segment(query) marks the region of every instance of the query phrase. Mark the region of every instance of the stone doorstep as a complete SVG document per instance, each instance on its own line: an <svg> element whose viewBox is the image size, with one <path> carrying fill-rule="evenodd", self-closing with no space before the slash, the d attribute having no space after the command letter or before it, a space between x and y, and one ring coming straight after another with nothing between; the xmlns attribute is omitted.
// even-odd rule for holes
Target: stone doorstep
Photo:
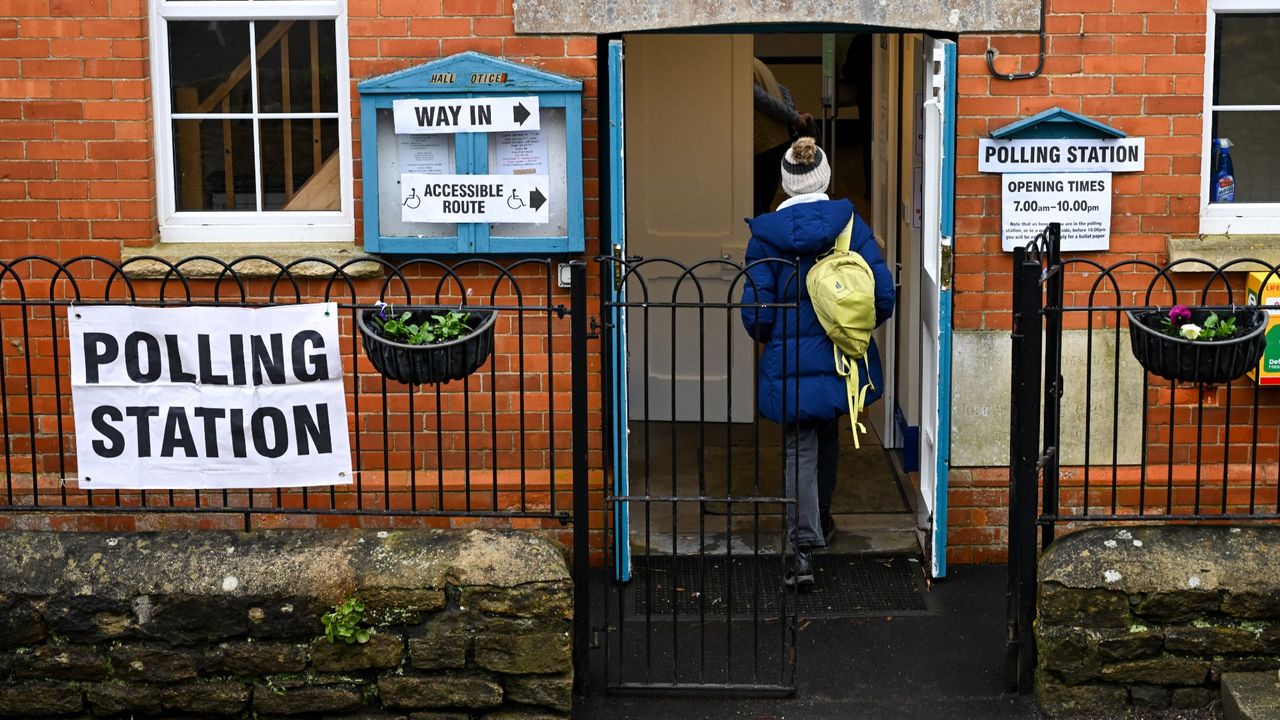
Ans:
<svg viewBox="0 0 1280 720"><path fill-rule="evenodd" d="M1221 678L1221 689L1224 720L1280 720L1280 673L1272 671L1249 673L1224 673Z"/></svg>

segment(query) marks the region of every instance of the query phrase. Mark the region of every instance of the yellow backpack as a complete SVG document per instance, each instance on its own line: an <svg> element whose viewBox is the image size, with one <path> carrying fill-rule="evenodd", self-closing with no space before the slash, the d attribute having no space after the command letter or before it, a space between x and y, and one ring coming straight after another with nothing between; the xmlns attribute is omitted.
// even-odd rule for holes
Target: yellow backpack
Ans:
<svg viewBox="0 0 1280 720"><path fill-rule="evenodd" d="M819 258L806 275L806 285L812 306L828 337L833 341L835 368L845 381L855 447L860 447L859 434L867 430L858 419L863 407L867 391L872 388L868 371L866 385L862 384L857 364L866 354L876 322L875 299L875 280L870 266L861 255L849 250L854 222L853 217L836 239L834 248Z"/></svg>

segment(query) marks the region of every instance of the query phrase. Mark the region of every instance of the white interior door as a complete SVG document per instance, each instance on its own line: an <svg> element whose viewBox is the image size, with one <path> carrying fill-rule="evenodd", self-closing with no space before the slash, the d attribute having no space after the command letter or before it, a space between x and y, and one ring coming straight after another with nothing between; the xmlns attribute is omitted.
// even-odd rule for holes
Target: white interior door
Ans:
<svg viewBox="0 0 1280 720"><path fill-rule="evenodd" d="M872 40L872 145L863 151L872 153L871 224L880 245L881 253L896 281L899 274L897 210L898 183L897 179L898 115L898 35L875 35ZM896 323L888 321L875 331L874 337L882 357L884 383L882 400L870 409L869 420L886 449L901 447L901 440L897 433L894 410L897 405L895 374L897 341Z"/></svg>
<svg viewBox="0 0 1280 720"><path fill-rule="evenodd" d="M744 218L751 216L753 171L752 37L721 35L628 35L625 67L627 148L626 231L629 254L649 259L670 258L674 263L647 263L641 271L650 302L724 303L737 300L742 284L730 287L738 272L729 266L704 266L696 272L698 283L681 278L684 269L712 257L742 262L749 234ZM653 310L632 314L628 328L630 409L632 419L725 422L750 422L755 414L752 344L736 317L726 320L725 311L707 311L701 323L696 310L672 312ZM643 301L634 283L629 289L631 302Z"/></svg>
<svg viewBox="0 0 1280 720"><path fill-rule="evenodd" d="M954 200L955 94L955 43L947 40L927 39L925 65L923 214L921 291L920 296L922 388L920 435L920 486L922 499L918 527L926 528L925 546L932 576L945 576L946 528L946 499L950 428L951 260Z"/></svg>

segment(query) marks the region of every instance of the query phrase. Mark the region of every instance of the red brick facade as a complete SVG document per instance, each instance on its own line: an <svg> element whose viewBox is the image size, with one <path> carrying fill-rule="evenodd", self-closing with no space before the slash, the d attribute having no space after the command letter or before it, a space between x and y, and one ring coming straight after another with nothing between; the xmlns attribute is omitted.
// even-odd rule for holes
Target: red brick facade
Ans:
<svg viewBox="0 0 1280 720"><path fill-rule="evenodd" d="M1000 250L1000 179L977 171L978 139L1005 125L1053 106L1081 113L1146 139L1146 172L1115 176L1111 253L1105 258L1165 259L1169 238L1198 233L1206 11L1205 0L1050 0L1046 19L1047 53L1043 74L1031 80L1007 81L990 77L984 53L998 47L1001 72L1027 71L1036 66L1037 35L961 35L959 45L954 327L958 330L1008 330L1010 326L1011 257ZM64 258L89 254L117 260L123 247L146 247L157 241L156 174L146 0L7 0L0 36L0 258L37 253ZM348 18L357 239L360 235L360 123L356 82L470 49L583 80L583 155L588 254L599 248L600 188L597 139L597 39L590 36L516 36L511 0L349 0ZM949 556L953 562L996 561L1005 554L1007 470L956 468L951 474ZM604 463L599 448L600 373L592 372L592 467L599 478ZM558 360L540 369L537 403L568 388L553 383ZM168 516L138 521L162 526L223 521ZM553 435L543 423L550 446L565 447L568 424L562 416ZM348 524L350 518L281 518L280 523ZM410 430L400 407L389 417L398 432ZM97 518L84 525L122 528L123 519ZM68 527L70 520L43 518L40 526ZM411 462L407 452L395 446L397 468ZM366 524L421 521L365 519ZM592 278L591 297L598 296L597 280Z"/></svg>

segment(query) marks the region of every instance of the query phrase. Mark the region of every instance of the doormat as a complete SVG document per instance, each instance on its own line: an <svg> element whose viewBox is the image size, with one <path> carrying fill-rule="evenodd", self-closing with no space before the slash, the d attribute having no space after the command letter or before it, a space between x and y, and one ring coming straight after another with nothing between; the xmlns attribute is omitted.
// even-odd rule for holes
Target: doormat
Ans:
<svg viewBox="0 0 1280 720"><path fill-rule="evenodd" d="M779 616L785 606L788 615L796 608L800 616L851 617L928 613L920 563L907 556L878 557L818 554L814 556L816 588L803 594L783 588L784 560L778 555L754 555L739 557L687 555L633 556L631 601L635 614L673 619L695 620L704 615L730 615L740 619L756 615Z"/></svg>

